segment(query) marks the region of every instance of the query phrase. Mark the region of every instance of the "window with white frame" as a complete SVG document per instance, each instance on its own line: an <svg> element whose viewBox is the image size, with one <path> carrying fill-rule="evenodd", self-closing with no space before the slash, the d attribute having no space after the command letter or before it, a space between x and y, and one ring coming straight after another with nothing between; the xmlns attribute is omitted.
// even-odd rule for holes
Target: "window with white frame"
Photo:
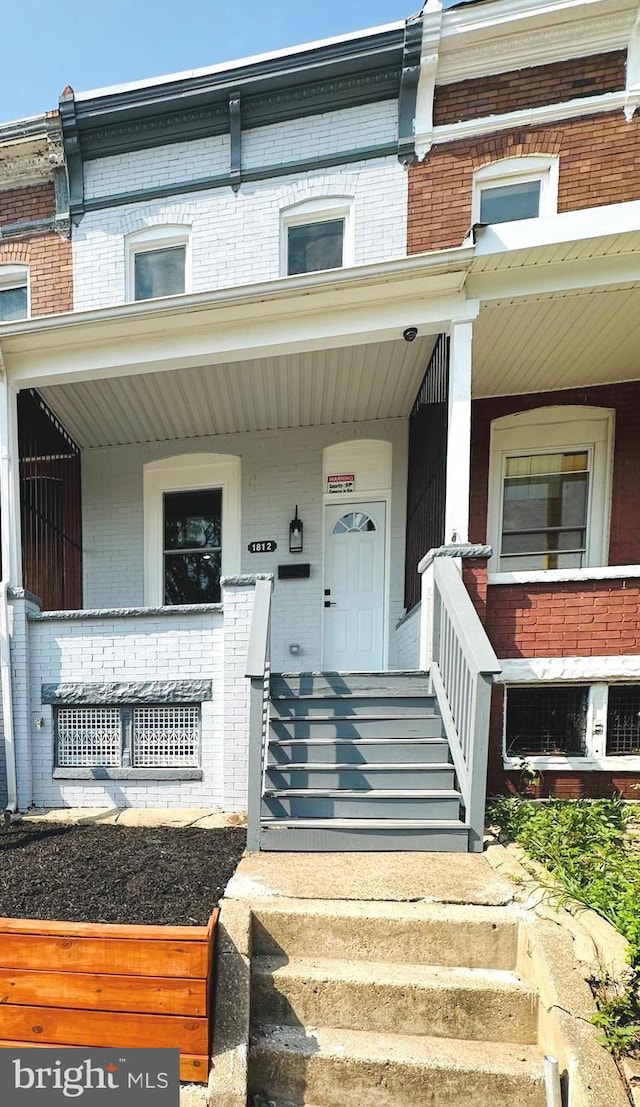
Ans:
<svg viewBox="0 0 640 1107"><path fill-rule="evenodd" d="M127 299L138 301L184 293L191 290L190 271L190 241L188 228L181 226L157 226L133 234L127 238Z"/></svg>
<svg viewBox="0 0 640 1107"><path fill-rule="evenodd" d="M559 159L554 157L526 156L519 158L505 159L484 166L474 174L473 223L490 224L535 218L555 214L557 209Z"/></svg>
<svg viewBox="0 0 640 1107"><path fill-rule="evenodd" d="M240 515L241 487L241 459L234 455L204 453L165 458L145 465L143 473L145 574L144 589L145 603L152 606L188 603L216 603L220 601L220 574L232 575L241 569Z"/></svg>
<svg viewBox="0 0 640 1107"><path fill-rule="evenodd" d="M29 317L29 295L28 268L23 265L0 265L0 323L17 321Z"/></svg>
<svg viewBox="0 0 640 1107"><path fill-rule="evenodd" d="M324 199L302 203L281 213L281 271L283 275L292 275L337 268L353 264L353 233L351 201L342 199Z"/></svg>
<svg viewBox="0 0 640 1107"><path fill-rule="evenodd" d="M492 423L489 483L488 540L493 549L490 571L494 573L532 572L557 569L572 570L606 564L607 551L613 415L609 410L568 406L538 409L496 420Z"/></svg>
<svg viewBox="0 0 640 1107"><path fill-rule="evenodd" d="M162 768L198 767L200 763L200 704L162 704L164 705L60 707L56 709L55 727L56 741L55 761L58 768L100 767L105 768Z"/></svg>
<svg viewBox="0 0 640 1107"><path fill-rule="evenodd" d="M542 684L508 685L505 690L504 727L504 752L506 765L517 764L523 759L559 767L565 764L571 767L575 761L606 763L616 759L624 766L626 758L640 758L640 683L613 683L596 682L589 684Z"/></svg>

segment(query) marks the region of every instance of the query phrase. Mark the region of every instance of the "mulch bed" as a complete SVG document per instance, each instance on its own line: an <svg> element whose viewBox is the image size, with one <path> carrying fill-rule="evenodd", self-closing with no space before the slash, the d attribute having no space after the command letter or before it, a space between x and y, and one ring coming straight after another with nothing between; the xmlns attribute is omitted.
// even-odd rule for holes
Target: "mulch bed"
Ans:
<svg viewBox="0 0 640 1107"><path fill-rule="evenodd" d="M206 925L238 863L245 846L246 830L233 827L218 829L41 824L37 826L18 823L0 832L0 916L51 921L175 925Z"/></svg>

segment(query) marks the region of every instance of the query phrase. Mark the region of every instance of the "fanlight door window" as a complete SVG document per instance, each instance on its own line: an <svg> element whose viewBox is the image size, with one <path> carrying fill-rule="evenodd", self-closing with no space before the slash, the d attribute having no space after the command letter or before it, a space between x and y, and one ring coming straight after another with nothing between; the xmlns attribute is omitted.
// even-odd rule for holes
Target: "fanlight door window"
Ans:
<svg viewBox="0 0 640 1107"><path fill-rule="evenodd" d="M205 490L164 493L164 601L165 605L220 602L220 583L222 548L222 489Z"/></svg>

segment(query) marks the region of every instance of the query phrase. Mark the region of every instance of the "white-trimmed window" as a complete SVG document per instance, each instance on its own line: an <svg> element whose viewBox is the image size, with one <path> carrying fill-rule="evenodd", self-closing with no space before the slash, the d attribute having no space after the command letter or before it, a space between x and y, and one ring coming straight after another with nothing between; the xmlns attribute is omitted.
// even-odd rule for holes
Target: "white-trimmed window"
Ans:
<svg viewBox="0 0 640 1107"><path fill-rule="evenodd" d="M62 769L98 767L105 768L196 768L200 766L201 704L147 704L127 706L91 706L57 707L55 713L56 750L55 755L56 767Z"/></svg>
<svg viewBox="0 0 640 1107"><path fill-rule="evenodd" d="M517 767L523 759L537 767L553 769L594 767L632 769L640 765L640 683L611 683L598 682L580 684L548 682L540 684L507 685L505 692L504 721L504 758L506 767Z"/></svg>
<svg viewBox="0 0 640 1107"><path fill-rule="evenodd" d="M473 224L494 224L551 215L557 213L559 161L558 157L531 156L505 159L484 166L474 174L474 184L472 220Z"/></svg>
<svg viewBox="0 0 640 1107"><path fill-rule="evenodd" d="M27 265L0 264L0 323L11 322L28 318L30 314L29 293L29 271Z"/></svg>
<svg viewBox="0 0 640 1107"><path fill-rule="evenodd" d="M127 261L127 299L137 301L191 292L190 230L183 226L163 226L151 227L133 234L126 239Z"/></svg>
<svg viewBox="0 0 640 1107"><path fill-rule="evenodd" d="M344 267L354 264L352 201L344 198L325 198L302 203L281 212L281 275L292 275Z"/></svg>
<svg viewBox="0 0 640 1107"><path fill-rule="evenodd" d="M549 570L577 570L606 564L608 549L613 413L607 409L567 406L536 409L496 420L492 423L489 477L488 540L494 551L489 568L492 573L536 573Z"/></svg>
<svg viewBox="0 0 640 1107"><path fill-rule="evenodd" d="M170 458L145 465L144 473L145 603L152 606L184 604L215 603L220 601L220 575L240 572L240 458L232 455L198 454Z"/></svg>

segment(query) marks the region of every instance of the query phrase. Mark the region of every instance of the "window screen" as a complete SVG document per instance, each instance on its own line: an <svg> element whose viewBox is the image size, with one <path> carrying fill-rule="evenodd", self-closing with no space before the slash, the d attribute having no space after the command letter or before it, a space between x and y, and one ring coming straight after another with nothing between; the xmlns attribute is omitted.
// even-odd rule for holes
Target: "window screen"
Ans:
<svg viewBox="0 0 640 1107"><path fill-rule="evenodd" d="M138 706L133 713L133 728L132 765L137 767L199 766L200 727L200 708L194 705L180 706Z"/></svg>
<svg viewBox="0 0 640 1107"><path fill-rule="evenodd" d="M140 250L134 254L134 300L141 300L183 293L185 289L186 246L180 246L151 250Z"/></svg>
<svg viewBox="0 0 640 1107"><path fill-rule="evenodd" d="M319 221L308 224L289 226L287 232L287 271L289 275L342 267L343 261L344 218L335 220Z"/></svg>
<svg viewBox="0 0 640 1107"><path fill-rule="evenodd" d="M585 748L588 691L586 687L548 685L531 687L508 688L506 702L506 756L531 755L564 755L585 756Z"/></svg>
<svg viewBox="0 0 640 1107"><path fill-rule="evenodd" d="M480 195L480 222L490 224L532 218L539 216L541 185L541 180L535 180L491 187L482 187Z"/></svg>
<svg viewBox="0 0 640 1107"><path fill-rule="evenodd" d="M79 708L59 708L57 712L57 765L61 767L90 767L94 766L113 767L121 765L122 732L121 727L121 713L118 708L106 707L83 707Z"/></svg>
<svg viewBox="0 0 640 1107"><path fill-rule="evenodd" d="M101 767L106 768L129 767L145 768L198 767L200 763L201 709L199 704L164 704L158 705L56 708L56 766L61 767Z"/></svg>

